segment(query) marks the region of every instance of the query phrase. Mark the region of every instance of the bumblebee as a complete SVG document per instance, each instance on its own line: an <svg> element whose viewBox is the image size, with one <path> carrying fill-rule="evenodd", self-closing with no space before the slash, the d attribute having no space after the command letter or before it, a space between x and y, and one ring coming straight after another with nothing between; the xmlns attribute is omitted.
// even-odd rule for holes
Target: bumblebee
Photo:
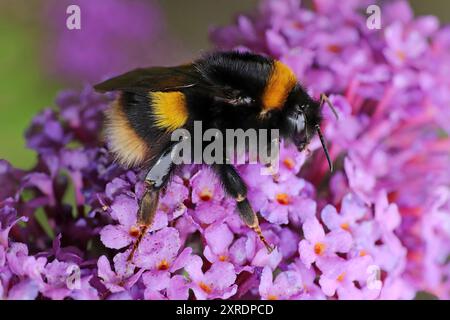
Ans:
<svg viewBox="0 0 450 320"><path fill-rule="evenodd" d="M214 128L222 131L229 128L279 129L280 137L295 144L301 151L307 146L313 136L318 133L331 170L332 164L320 130L322 104L326 101L335 112L325 95L321 95L320 101L314 100L299 83L291 69L281 62L270 58L250 53L232 52L216 52L205 56L189 64L172 67L156 67L136 69L93 86L99 92L119 91L119 95L107 112L105 133L112 151L121 164L128 167L140 167L148 170L145 179L146 191L140 202L138 214L139 233L128 259L131 261L140 241L152 224L158 204L160 192L168 183L176 167L171 158L171 153L176 145L170 138L173 131L181 128L192 131L194 121L201 121L204 129ZM247 187L233 165L225 162L211 166L220 180L227 195L235 199L237 203L237 211L247 226L255 231L268 250L273 250L262 234L256 214L247 199Z"/></svg>

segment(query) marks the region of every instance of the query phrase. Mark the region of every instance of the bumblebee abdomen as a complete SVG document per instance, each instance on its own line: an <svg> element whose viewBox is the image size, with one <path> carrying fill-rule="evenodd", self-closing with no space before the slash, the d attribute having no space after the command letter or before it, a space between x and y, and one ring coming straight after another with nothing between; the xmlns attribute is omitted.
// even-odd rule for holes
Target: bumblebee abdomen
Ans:
<svg viewBox="0 0 450 320"><path fill-rule="evenodd" d="M184 126L188 119L188 110L185 95L179 91L175 91L173 92L150 92L149 97L150 103L155 121L155 125L162 130L172 131Z"/></svg>
<svg viewBox="0 0 450 320"><path fill-rule="evenodd" d="M130 121L123 103L122 98L118 98L109 108L106 113L105 133L106 135L109 147L118 162L127 167L133 167L142 164L148 156L150 150L147 142L143 137L138 134L135 124Z"/></svg>
<svg viewBox="0 0 450 320"><path fill-rule="evenodd" d="M184 126L188 118L188 111L184 94L178 91L170 92L155 92L137 91L135 92L122 92L120 97L116 100L107 112L106 133L110 147L119 162L123 165L129 167L139 166L151 158L161 148L161 144L166 137L166 134Z"/></svg>

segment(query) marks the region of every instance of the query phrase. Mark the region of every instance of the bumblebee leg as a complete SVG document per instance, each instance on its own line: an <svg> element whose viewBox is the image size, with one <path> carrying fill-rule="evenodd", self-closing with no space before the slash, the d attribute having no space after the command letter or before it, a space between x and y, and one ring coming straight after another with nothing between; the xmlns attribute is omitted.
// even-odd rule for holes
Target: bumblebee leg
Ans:
<svg viewBox="0 0 450 320"><path fill-rule="evenodd" d="M171 152L174 146L172 145L165 150L148 172L145 179L146 190L143 197L140 202L137 222L139 230L139 233L130 253L127 260L130 261L133 259L135 253L138 248L140 243L147 231L152 226L158 205L160 190L167 185L171 173L175 167L172 161Z"/></svg>
<svg viewBox="0 0 450 320"><path fill-rule="evenodd" d="M221 165L216 165L215 168L222 182L225 191L236 200L239 214L241 218L248 227L255 231L259 238L265 246L268 252L272 252L273 248L266 240L261 231L256 213L253 210L247 198L247 186L233 166L228 164L223 164Z"/></svg>
<svg viewBox="0 0 450 320"><path fill-rule="evenodd" d="M132 261L135 253L138 248L141 241L149 228L152 226L158 205L159 197L159 190L155 190L151 184L151 181L146 181L146 190L144 195L140 202L138 213L138 218L137 222L138 228L138 234L136 240L133 245L132 249L126 261Z"/></svg>

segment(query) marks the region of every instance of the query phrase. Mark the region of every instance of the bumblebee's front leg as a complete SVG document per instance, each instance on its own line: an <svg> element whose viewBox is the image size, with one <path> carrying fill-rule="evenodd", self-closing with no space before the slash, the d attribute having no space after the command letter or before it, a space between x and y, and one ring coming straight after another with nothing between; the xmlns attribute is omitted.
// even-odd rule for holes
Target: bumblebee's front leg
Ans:
<svg viewBox="0 0 450 320"><path fill-rule="evenodd" d="M236 200L240 217L248 227L255 231L259 238L263 243L269 253L273 250L272 246L265 239L260 228L258 219L256 214L253 210L247 198L247 186L233 166L228 164L223 164L221 165L215 165L214 167L220 178L226 192Z"/></svg>
<svg viewBox="0 0 450 320"><path fill-rule="evenodd" d="M158 205L160 190L169 182L170 175L174 168L174 166L171 155L171 152L175 145L171 145L165 149L156 162L150 169L147 174L145 180L145 185L146 189L143 197L140 202L137 222L139 229L139 233L131 251L128 257L128 261L132 260L136 251L138 248L141 241L148 230L152 226Z"/></svg>

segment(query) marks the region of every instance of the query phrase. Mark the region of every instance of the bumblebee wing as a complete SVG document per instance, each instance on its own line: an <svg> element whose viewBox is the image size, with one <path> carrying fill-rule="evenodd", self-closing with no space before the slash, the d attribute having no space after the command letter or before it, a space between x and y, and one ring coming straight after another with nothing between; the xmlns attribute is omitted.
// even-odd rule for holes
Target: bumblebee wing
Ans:
<svg viewBox="0 0 450 320"><path fill-rule="evenodd" d="M119 91L126 91L140 89L151 91L174 91L198 85L202 79L192 64L191 64L172 67L161 67L139 68L107 80L94 86L94 89L100 92Z"/></svg>

